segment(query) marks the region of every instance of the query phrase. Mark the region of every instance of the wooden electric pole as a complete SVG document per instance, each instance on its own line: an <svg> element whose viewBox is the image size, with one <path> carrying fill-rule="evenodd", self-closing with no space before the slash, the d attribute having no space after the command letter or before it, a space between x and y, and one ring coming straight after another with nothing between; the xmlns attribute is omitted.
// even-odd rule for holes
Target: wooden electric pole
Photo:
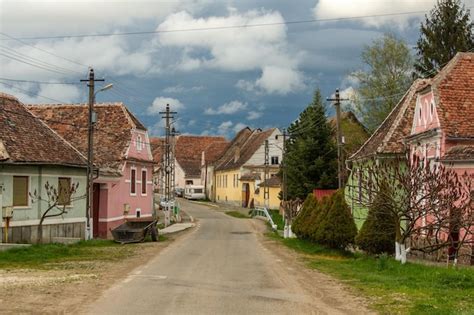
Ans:
<svg viewBox="0 0 474 315"><path fill-rule="evenodd" d="M94 70L91 68L89 72L89 79L79 80L82 82L88 82L89 92L88 117L88 142L87 149L88 147L87 162L87 180L86 187L87 185L86 200L86 239L92 239L93 235L91 229L91 213L93 202L93 140L94 128L96 121L96 117L94 112L95 92L95 82L103 82L105 79L95 79Z"/></svg>
<svg viewBox="0 0 474 315"><path fill-rule="evenodd" d="M341 108L340 110L341 101L346 101L350 99L341 99L340 96L339 89L336 89L335 98L328 98L327 101L333 101L336 108L336 121L337 143L338 165L338 187L339 189L343 187L345 182L344 176L345 158L344 160L343 144L344 146L341 126Z"/></svg>

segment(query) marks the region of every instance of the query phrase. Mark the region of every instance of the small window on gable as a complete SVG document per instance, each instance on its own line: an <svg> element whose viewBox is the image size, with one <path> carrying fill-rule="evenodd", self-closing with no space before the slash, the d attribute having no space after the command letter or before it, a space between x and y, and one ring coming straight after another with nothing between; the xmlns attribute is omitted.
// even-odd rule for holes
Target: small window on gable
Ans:
<svg viewBox="0 0 474 315"><path fill-rule="evenodd" d="M142 150L143 142L142 144L142 139L140 135L138 135L136 139L136 147L138 151L141 151Z"/></svg>
<svg viewBox="0 0 474 315"><path fill-rule="evenodd" d="M279 157L277 156L272 156L271 159L271 165L278 165L279 163Z"/></svg>
<svg viewBox="0 0 474 315"><path fill-rule="evenodd" d="M433 117L434 113L434 103L431 103L430 105L430 109L431 117Z"/></svg>

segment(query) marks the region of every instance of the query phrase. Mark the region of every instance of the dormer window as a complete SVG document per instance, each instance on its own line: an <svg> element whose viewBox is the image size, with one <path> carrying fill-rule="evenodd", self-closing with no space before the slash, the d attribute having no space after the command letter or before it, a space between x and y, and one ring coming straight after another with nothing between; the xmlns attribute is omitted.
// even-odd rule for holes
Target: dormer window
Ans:
<svg viewBox="0 0 474 315"><path fill-rule="evenodd" d="M138 151L141 151L143 146L143 144L142 139L140 135L138 135L136 139L136 147Z"/></svg>

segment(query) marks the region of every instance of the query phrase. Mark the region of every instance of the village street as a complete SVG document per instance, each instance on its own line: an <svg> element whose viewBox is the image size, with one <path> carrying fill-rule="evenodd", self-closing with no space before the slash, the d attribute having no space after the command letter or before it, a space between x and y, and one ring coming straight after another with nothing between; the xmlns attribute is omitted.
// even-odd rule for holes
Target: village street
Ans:
<svg viewBox="0 0 474 315"><path fill-rule="evenodd" d="M89 314L149 314L153 313L168 314L337 314L367 313L355 298L351 297L333 280L321 274L298 267L295 256L286 257L277 253L266 244L267 240L262 234L265 230L264 224L258 220L233 218L221 212L218 208L184 201L180 201L184 209L197 220L196 228L164 250L147 264L131 271L129 275L109 289L94 303L87 309Z"/></svg>

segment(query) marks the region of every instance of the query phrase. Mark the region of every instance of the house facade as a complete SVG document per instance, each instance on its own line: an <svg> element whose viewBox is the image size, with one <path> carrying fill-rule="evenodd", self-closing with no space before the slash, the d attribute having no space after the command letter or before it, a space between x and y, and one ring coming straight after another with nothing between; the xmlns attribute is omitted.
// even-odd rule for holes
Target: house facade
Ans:
<svg viewBox="0 0 474 315"><path fill-rule="evenodd" d="M405 138L410 135L417 99L417 91L427 86L430 80L416 80L382 123L369 138L354 154L350 156L346 162L350 172L345 189L346 202L350 207L357 227L360 229L367 217L368 211L366 200L371 198L371 192L367 190L359 179L366 176L366 169L373 163L379 163L389 159L405 158L408 153L408 148L405 142Z"/></svg>
<svg viewBox="0 0 474 315"><path fill-rule="evenodd" d="M417 91L415 111L410 134L406 140L409 147L411 157L416 156L426 163L434 164L441 163L446 167L454 170L460 175L465 173L474 175L474 116L474 53L458 53L431 81L427 86ZM467 250L471 256L474 264L473 245ZM431 218L422 218L421 225Z"/></svg>
<svg viewBox="0 0 474 315"><path fill-rule="evenodd" d="M150 217L154 215L153 200L153 167L154 163L147 130L139 120L127 109L123 103L102 103L94 105L94 110L97 114L97 121L94 134L94 164L97 168L98 174L93 183L93 200L92 215L93 237L111 238L110 230L121 224L128 218ZM31 105L27 107L38 117L45 120L49 126L85 155L87 151L87 129L88 106L84 104L77 104L73 105ZM78 133L78 128L82 131Z"/></svg>
<svg viewBox="0 0 474 315"><path fill-rule="evenodd" d="M86 159L82 154L39 119L33 115L13 96L0 93L0 209L2 210L1 233L0 241L15 243L36 243L38 239L38 226L42 216L48 208L48 199L46 184L59 191L57 206L47 214L58 214L65 210L62 215L46 218L43 223L43 243L56 241L60 238L75 238L84 239L86 226ZM65 192L73 185L78 185L76 191L71 195Z"/></svg>
<svg viewBox="0 0 474 315"><path fill-rule="evenodd" d="M278 209L280 204L278 197L281 190L281 185L272 188L268 200L264 200L262 183L264 179L265 168L268 168L269 178L276 176L279 172L282 155L283 141L280 131L276 128L269 129L264 131L260 129L251 129L247 127L241 130L231 142L221 158L216 161L213 166L213 180L215 184L215 194L212 199L219 203L227 203L244 207L265 206L265 202L269 208ZM268 155L269 157L268 166L265 165L265 142L268 141Z"/></svg>

